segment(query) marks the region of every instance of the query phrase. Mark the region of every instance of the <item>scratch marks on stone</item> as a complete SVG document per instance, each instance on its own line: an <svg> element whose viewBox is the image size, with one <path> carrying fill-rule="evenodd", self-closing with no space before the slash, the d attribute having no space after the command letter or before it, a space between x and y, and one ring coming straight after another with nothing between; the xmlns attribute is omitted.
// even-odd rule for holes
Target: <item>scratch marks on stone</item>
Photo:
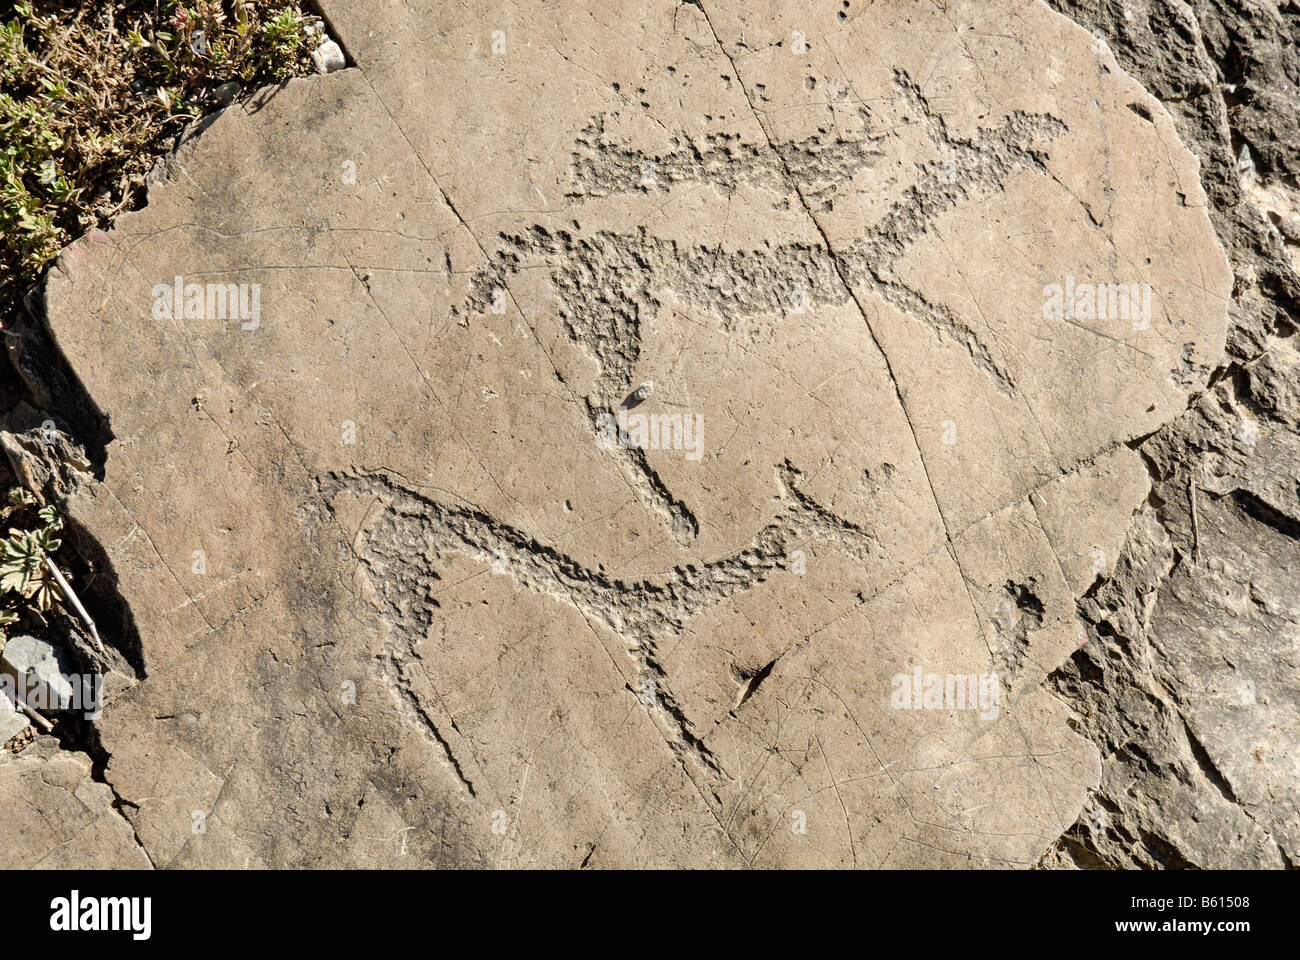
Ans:
<svg viewBox="0 0 1300 960"><path fill-rule="evenodd" d="M402 652L394 645L385 654L385 669L390 682L408 711L428 733L441 749L447 762L461 784L468 792L471 798L476 798L478 794L472 780L467 776L446 735L440 729L428 706L414 688L408 672L411 668ZM450 724L456 726L454 720Z"/></svg>
<svg viewBox="0 0 1300 960"><path fill-rule="evenodd" d="M850 279L871 289L895 307L925 324L938 339L956 341L1002 393L1010 396L1015 385L1010 373L997 361L977 331L942 304L931 303L922 293L896 279L893 269L909 247L928 232L939 216L957 207L959 203L996 193L1017 168L1030 167L1045 171L1045 155L1034 144L1060 136L1065 130L1064 123L1051 116L1014 111L996 128L981 128L974 140L951 136L942 116L935 111L905 71L896 70L894 87L919 116L927 135L939 152L939 158L922 166L920 177L844 257Z"/></svg>

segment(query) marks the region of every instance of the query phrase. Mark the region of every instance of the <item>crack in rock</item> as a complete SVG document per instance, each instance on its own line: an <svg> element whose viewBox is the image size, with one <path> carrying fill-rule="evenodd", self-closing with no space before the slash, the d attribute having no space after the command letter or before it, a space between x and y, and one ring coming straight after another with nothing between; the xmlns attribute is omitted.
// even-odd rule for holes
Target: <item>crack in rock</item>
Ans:
<svg viewBox="0 0 1300 960"><path fill-rule="evenodd" d="M862 286L925 326L940 341L960 344L1001 393L1010 396L1016 383L977 331L946 307L894 277L893 269L905 252L945 213L968 201L997 192L1018 167L1045 169L1045 154L1035 145L1065 133L1065 125L1055 117L1014 112L997 128L981 129L973 139L955 138L904 70L895 73L895 87L919 116L942 158L923 165L919 178L862 237L840 253L820 244L793 242L740 251L687 244L654 236L643 227L632 233L600 231L592 235L534 224L515 234L500 234L498 248L474 276L465 311L484 313L506 287L507 277L542 263L560 300L559 314L570 337L600 363L598 378L585 402L589 423L597 435L608 431L613 412L634 386L645 324L667 299L714 313L726 333L753 340L778 317L850 301L852 286ZM825 143L819 135L799 141L749 146L727 138L701 149L678 133L671 153L653 155L605 141L603 119L597 118L578 136L572 176L585 187L578 199L685 183L706 183L726 190L748 181L815 199L821 184L839 185L879 158L867 145L879 136ZM690 508L670 492L641 447L620 435L619 442L604 445L619 459L641 497L664 516L677 539L694 539L699 525ZM653 170L653 182L636 179Z"/></svg>

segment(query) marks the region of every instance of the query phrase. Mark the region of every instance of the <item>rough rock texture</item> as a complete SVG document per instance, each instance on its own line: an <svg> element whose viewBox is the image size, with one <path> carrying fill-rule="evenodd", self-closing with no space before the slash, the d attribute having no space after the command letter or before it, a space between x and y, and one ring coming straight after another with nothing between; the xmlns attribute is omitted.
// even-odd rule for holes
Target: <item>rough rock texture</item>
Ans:
<svg viewBox="0 0 1300 960"><path fill-rule="evenodd" d="M1293 867L1300 859L1300 624L1295 585L1300 562L1300 395L1295 333L1300 314L1300 280L1295 271L1300 238L1284 215L1297 201L1297 150L1300 146L1300 6L1293 2L1194 2L1127 0L1125 4L1056 0L1055 6L1106 38L1118 59L1170 108L1184 141L1197 153L1215 227L1229 252L1235 274L1226 366L1215 374L1215 385L1182 416L1140 447L1154 483L1148 504L1134 522L1118 573L1079 605L1093 640L1052 677L1052 683L1080 713L1079 729L1102 749L1101 785L1079 821L1044 860L1045 865L1173 867Z"/></svg>
<svg viewBox="0 0 1300 960"><path fill-rule="evenodd" d="M25 634L8 637L0 653L0 668L14 678L17 689L31 693L36 702L44 704L65 704L71 701L74 690L68 676L73 673L72 663L61 648L41 638Z"/></svg>
<svg viewBox="0 0 1300 960"><path fill-rule="evenodd" d="M0 752L0 846L5 868L80 869L148 869L151 865L128 824L114 807L114 797L109 787L91 778L91 760L84 753L61 750L54 737L38 737L19 756Z"/></svg>
<svg viewBox="0 0 1300 960"><path fill-rule="evenodd" d="M851 866L1284 864L1295 861L1296 607L1284 588L1295 537L1296 412L1287 380L1293 276L1284 244L1287 155L1267 146L1273 76L1228 108L1207 46L1186 44L1144 73L1140 48L1196 26L1191 9L1154 4L1126 47L1114 4L1065 11L1112 36L1108 45L1040 2L728 4L704 2L616 8L515 2L452 12L437 5L323 4L356 68L290 85L206 123L160 174L146 208L69 249L46 284L44 308L55 342L111 428L85 438L96 477L71 469L70 515L102 545L133 623L122 653L146 679L113 696L98 726L111 783L143 849L156 865ZM896 689L916 673L996 679L997 701L900 710ZM1260 141L1245 172L1223 117L1233 110ZM1122 284L1095 301L1073 291ZM1289 15L1264 3L1261 24Z"/></svg>
<svg viewBox="0 0 1300 960"><path fill-rule="evenodd" d="M0 745L5 744L28 728L30 721L7 691L0 691Z"/></svg>

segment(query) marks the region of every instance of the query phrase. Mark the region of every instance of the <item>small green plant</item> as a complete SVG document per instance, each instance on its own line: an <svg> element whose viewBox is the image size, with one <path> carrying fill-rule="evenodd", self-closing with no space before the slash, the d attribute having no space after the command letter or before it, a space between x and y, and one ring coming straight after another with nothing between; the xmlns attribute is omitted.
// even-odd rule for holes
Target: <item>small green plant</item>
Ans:
<svg viewBox="0 0 1300 960"><path fill-rule="evenodd" d="M89 229L104 225L137 202L148 170L187 123L227 102L231 82L247 89L311 72L310 54L320 40L308 29L315 21L293 3L258 0L92 0L78 4L47 0L11 4L9 20L0 23L0 327L19 312L23 297L64 247Z"/></svg>
<svg viewBox="0 0 1300 960"><path fill-rule="evenodd" d="M0 329L16 324L26 295L65 246L92 228L103 226L138 202L147 172L189 122L229 102L232 89L250 89L312 72L310 56L320 39L310 28L318 21L286 0L93 0L30 0L7 5L0 26ZM42 612L64 602L81 618L101 652L103 646L94 624L53 557L61 545L62 520L53 508L41 508L29 492L17 490L0 510L0 529L9 528L9 536L0 541L0 636L28 610Z"/></svg>
<svg viewBox="0 0 1300 960"><path fill-rule="evenodd" d="M63 596L47 562L61 547L62 541L57 536L64 523L54 506L46 506L37 511L38 527L26 530L10 528L8 538L0 542L0 600L7 594L15 594L19 601L33 604L41 611L48 611L55 601L62 600ZM11 502L15 507L28 508L36 503L27 491L16 491L11 494ZM4 616L0 618L0 624L15 622L18 618L18 611L10 607L4 609Z"/></svg>
<svg viewBox="0 0 1300 960"><path fill-rule="evenodd" d="M66 602L80 619L99 653L104 654L103 644L93 620L67 578L60 570L55 558L64 541L58 536L64 525L62 517L54 506L40 506L36 498L27 490L16 488L10 491L9 505L0 511L0 519L11 524L8 537L0 541L0 644L4 638L3 627L20 621L25 611L40 614Z"/></svg>

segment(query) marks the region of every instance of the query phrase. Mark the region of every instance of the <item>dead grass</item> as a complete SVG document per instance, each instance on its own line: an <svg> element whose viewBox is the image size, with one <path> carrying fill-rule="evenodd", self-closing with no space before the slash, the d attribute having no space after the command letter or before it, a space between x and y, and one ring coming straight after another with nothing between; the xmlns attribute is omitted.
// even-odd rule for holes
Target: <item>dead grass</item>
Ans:
<svg viewBox="0 0 1300 960"><path fill-rule="evenodd" d="M307 29L317 21L294 3L247 0L207 0L186 4L168 0L109 2L32 2L0 5L0 324L7 325L21 307L22 298L66 244L138 203L147 171L186 125L241 92L311 71L310 53L318 41Z"/></svg>
<svg viewBox="0 0 1300 960"><path fill-rule="evenodd" d="M108 2L33 2L0 4L0 329L15 327L27 295L65 245L141 202L146 173L188 124L247 91L312 71L310 53L320 40L307 29L319 22L294 3L233 0L181 4L171 0ZM56 580L78 562L60 560L59 516L25 491L14 489L0 507L0 563L0 647L9 628L48 631L47 612L70 601L84 611ZM8 357L0 354L0 417L18 398ZM0 457L0 491L12 475Z"/></svg>

